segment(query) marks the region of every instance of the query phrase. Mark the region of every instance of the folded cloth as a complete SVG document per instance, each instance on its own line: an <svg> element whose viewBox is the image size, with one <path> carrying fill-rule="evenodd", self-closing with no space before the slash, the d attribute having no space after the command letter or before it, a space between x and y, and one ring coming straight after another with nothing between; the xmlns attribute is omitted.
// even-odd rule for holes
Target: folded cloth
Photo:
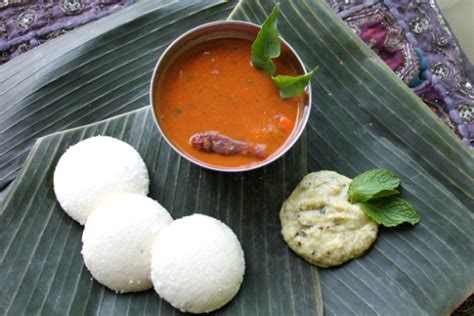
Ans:
<svg viewBox="0 0 474 316"><path fill-rule="evenodd" d="M385 62L431 109L435 113L469 146L474 150L474 90L471 82L465 73L461 51L436 5L435 0L326 0L334 10L362 40L378 54Z"/></svg>
<svg viewBox="0 0 474 316"><path fill-rule="evenodd" d="M0 65L44 42L80 25L84 24L109 14L134 2L134 0L17 0L0 0Z"/></svg>

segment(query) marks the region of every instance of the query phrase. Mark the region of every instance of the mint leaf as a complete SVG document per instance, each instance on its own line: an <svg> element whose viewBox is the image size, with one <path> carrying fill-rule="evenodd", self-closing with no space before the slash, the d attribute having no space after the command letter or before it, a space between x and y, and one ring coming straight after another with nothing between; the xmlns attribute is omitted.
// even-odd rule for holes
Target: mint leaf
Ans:
<svg viewBox="0 0 474 316"><path fill-rule="evenodd" d="M353 179L348 190L349 199L352 203L357 202L364 202L370 200L388 196L396 195L399 193L396 189L400 184L400 180L394 173L384 169L374 169L365 172Z"/></svg>
<svg viewBox="0 0 474 316"><path fill-rule="evenodd" d="M387 198L372 200L372 201L357 203L367 215L376 222L386 227L393 227L405 222L407 222L414 225L420 221L420 217L412 205L400 198L396 197L385 197Z"/></svg>
<svg viewBox="0 0 474 316"><path fill-rule="evenodd" d="M400 184L400 179L393 173L384 169L374 169L363 173L353 179L348 190L348 194L350 202L359 202L358 204L367 215L369 217L378 223L386 227L393 227L405 222L414 225L419 222L420 218L415 209L407 202L400 198L392 196L400 193L396 189Z"/></svg>
<svg viewBox="0 0 474 316"><path fill-rule="evenodd" d="M319 67L315 67L313 70L303 75L293 77L293 76L278 75L272 77L273 80L277 85L280 91L281 98L285 99L300 95L303 93L305 88L308 84L311 79L313 74Z"/></svg>
<svg viewBox="0 0 474 316"><path fill-rule="evenodd" d="M252 64L256 67L265 71L271 76L275 75L276 68L272 60L280 55L280 39L278 35L277 20L280 9L279 3L277 3L272 12L262 25L261 29L258 34L252 45L251 54L252 52Z"/></svg>

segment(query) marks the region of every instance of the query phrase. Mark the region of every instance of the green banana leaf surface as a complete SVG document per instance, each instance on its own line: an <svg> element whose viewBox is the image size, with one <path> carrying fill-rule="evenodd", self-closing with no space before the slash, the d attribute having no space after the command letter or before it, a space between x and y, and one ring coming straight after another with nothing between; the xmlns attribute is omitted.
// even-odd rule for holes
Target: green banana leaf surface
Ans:
<svg viewBox="0 0 474 316"><path fill-rule="evenodd" d="M163 314L178 313L151 291L139 294L116 295L93 281L83 264L80 253L82 228L63 213L56 202L52 188L52 175L56 162L68 146L93 135L110 135L127 141L141 153L151 173L151 195L171 211L174 218L197 212L209 214L222 220L232 228L242 242L246 257L247 269L243 285L237 297L217 314L264 315L318 315L324 313L328 315L446 315L462 302L474 290L474 241L472 236L474 200L474 159L472 154L451 132L331 10L323 1L281 1L280 33L298 52L308 67L320 66L312 81L313 102L311 115L306 132L293 149L280 160L262 169L243 174L222 174L201 169L178 157L159 136L148 107L98 123L41 138L34 146L18 178L3 198L0 211L0 283L2 287L0 313L87 314ZM282 203L306 172L328 169L352 176L374 167L383 167L394 171L402 180L402 197L415 206L422 218L417 226L403 225L394 229L380 229L378 240L366 255L337 268L317 270L296 256L285 245L279 233L278 211ZM89 80L100 80L100 74L93 72L94 67L103 67L112 80L124 75L124 85L119 88L96 85L97 92L87 92L86 84L80 80L77 87L67 81L61 87L61 102L65 102L66 116L51 114L50 118L74 118L73 109L85 114L89 109L74 100L84 95L113 97L134 87L124 73L99 58L96 65L80 64L92 57L96 40L91 37L63 54L55 51L55 66L43 65L52 72L48 80L55 79L54 71L65 74L76 65L82 65L78 74L91 72ZM272 9L274 1L239 1L229 18L261 23ZM107 31L97 37L113 38L150 22L148 15L185 5L173 2L151 12L138 12L130 24L116 20L117 25L106 27L108 17L103 19ZM34 97L56 98L54 92L60 80L37 86L30 78L35 71L18 67L17 84L30 80L22 89L44 91ZM12 144L24 143L24 152L18 149L6 150L14 157L24 155L35 136L11 133ZM142 90L134 86L140 98L114 102L119 107L128 101L133 109L146 104L147 87ZM198 17L217 16L229 8L211 1ZM21 110L31 103L27 92L23 106L13 105L9 111ZM2 114L0 122L13 128L18 124ZM120 112L104 111L104 116L88 116L90 122ZM46 129L44 133L76 125L70 123ZM168 42L178 35L182 25L176 21L179 29L162 41ZM154 38L153 29L143 28L143 37ZM114 45L119 45L119 40L103 49L110 54L115 54ZM94 107L107 107L108 101L99 99ZM149 53L151 68L159 53ZM122 54L132 47L125 43ZM4 179L12 179L14 172ZM194 19L192 14L183 18Z"/></svg>
<svg viewBox="0 0 474 316"><path fill-rule="evenodd" d="M420 213L422 220L416 227L403 226L395 229L382 229L378 240L369 254L339 268L321 269L320 276L326 314L343 315L349 314L368 315L443 315L454 309L473 291L474 283L473 215L474 171L473 155L423 103L393 73L340 19L336 18L330 8L319 1L282 1L279 29L282 36L295 46L310 69L319 64L320 68L312 80L313 96L313 111L307 129L307 172L325 169L335 170L349 176L354 176L372 168L383 167L396 172L402 179L402 197L411 202ZM274 4L270 1L247 1L243 0L230 18L262 23Z"/></svg>
<svg viewBox="0 0 474 316"><path fill-rule="evenodd" d="M318 270L291 254L279 234L280 226L277 214L281 204L281 198L288 195L304 174L302 159L303 146L301 142L282 160L256 172L237 174L217 173L200 168L179 157L164 141L154 123L151 110L147 107L106 121L45 137L39 140L33 148L18 181L14 182L12 191L5 199L1 215L1 265L0 284L2 284L0 314L6 314L83 315L101 314L108 315L162 315L179 314L170 305L161 300L153 290L135 294L118 295L93 280L84 265L81 254L81 238L83 227L69 218L61 209L54 197L52 178L55 166L62 153L72 144L95 135L110 135L125 141L137 149L147 164L151 178L150 196L158 200L176 219L196 212L210 215L220 219L232 228L241 242L245 253L246 265L245 279L239 292L234 300L215 314L224 315L321 315L323 309Z"/></svg>
<svg viewBox="0 0 474 316"><path fill-rule="evenodd" d="M152 0L154 1L141 1L110 16L79 28L54 40L44 44L0 67L0 190L14 179L25 159L35 139L53 132L83 125L148 105L149 83L155 63L166 46L179 35L196 26L206 22L225 19L237 1L217 0L191 1Z"/></svg>

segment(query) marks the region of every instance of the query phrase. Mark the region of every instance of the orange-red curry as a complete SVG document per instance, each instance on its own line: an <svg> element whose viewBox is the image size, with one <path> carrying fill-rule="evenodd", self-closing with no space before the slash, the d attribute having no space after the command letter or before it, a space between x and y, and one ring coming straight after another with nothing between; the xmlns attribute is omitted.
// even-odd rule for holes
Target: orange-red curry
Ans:
<svg viewBox="0 0 474 316"><path fill-rule="evenodd" d="M201 43L182 54L169 67L160 81L154 102L161 128L171 142L182 151L206 164L221 167L241 167L257 163L269 157L282 146L291 134L302 107L302 96L286 100L282 99L275 84L266 73L251 66L251 42L241 39L218 39ZM191 146L190 137L195 133L214 131L239 141L266 145L266 158L240 155L224 155L202 151ZM275 60L278 74L296 75L295 69L281 58Z"/></svg>

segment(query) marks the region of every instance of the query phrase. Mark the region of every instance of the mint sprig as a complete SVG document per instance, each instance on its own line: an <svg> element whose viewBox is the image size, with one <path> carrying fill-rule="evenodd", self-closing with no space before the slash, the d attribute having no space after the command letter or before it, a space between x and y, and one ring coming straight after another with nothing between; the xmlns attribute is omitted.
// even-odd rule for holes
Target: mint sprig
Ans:
<svg viewBox="0 0 474 316"><path fill-rule="evenodd" d="M348 190L349 200L352 202L364 202L372 199L399 194L399 191L395 189L400 185L400 180L393 172L383 169L373 169L356 176L351 183Z"/></svg>
<svg viewBox="0 0 474 316"><path fill-rule="evenodd" d="M257 36L252 45L252 64L256 67L265 71L271 76L275 75L276 68L272 60L280 55L281 45L278 33L277 24L280 7L277 3L268 18L264 22Z"/></svg>
<svg viewBox="0 0 474 316"><path fill-rule="evenodd" d="M393 227L405 222L415 225L420 219L419 215L411 204L404 200L395 196L399 194L398 188L400 184L400 179L393 173L384 169L374 169L363 173L353 179L348 190L349 201L353 203L357 203L366 214L369 217L378 223L386 227Z"/></svg>
<svg viewBox="0 0 474 316"><path fill-rule="evenodd" d="M272 79L277 85L279 89L279 93L282 99L287 99L299 95L303 93L305 88L308 84L311 79L313 74L319 67L315 67L313 70L303 75L297 76L291 76L281 75L273 76Z"/></svg>
<svg viewBox="0 0 474 316"><path fill-rule="evenodd" d="M393 197L382 198L367 202L362 202L358 204L367 215L379 224L381 224L386 227L393 227L405 222L407 222L413 225L419 222L420 218L419 214L416 211L411 204L400 198L391 196Z"/></svg>

